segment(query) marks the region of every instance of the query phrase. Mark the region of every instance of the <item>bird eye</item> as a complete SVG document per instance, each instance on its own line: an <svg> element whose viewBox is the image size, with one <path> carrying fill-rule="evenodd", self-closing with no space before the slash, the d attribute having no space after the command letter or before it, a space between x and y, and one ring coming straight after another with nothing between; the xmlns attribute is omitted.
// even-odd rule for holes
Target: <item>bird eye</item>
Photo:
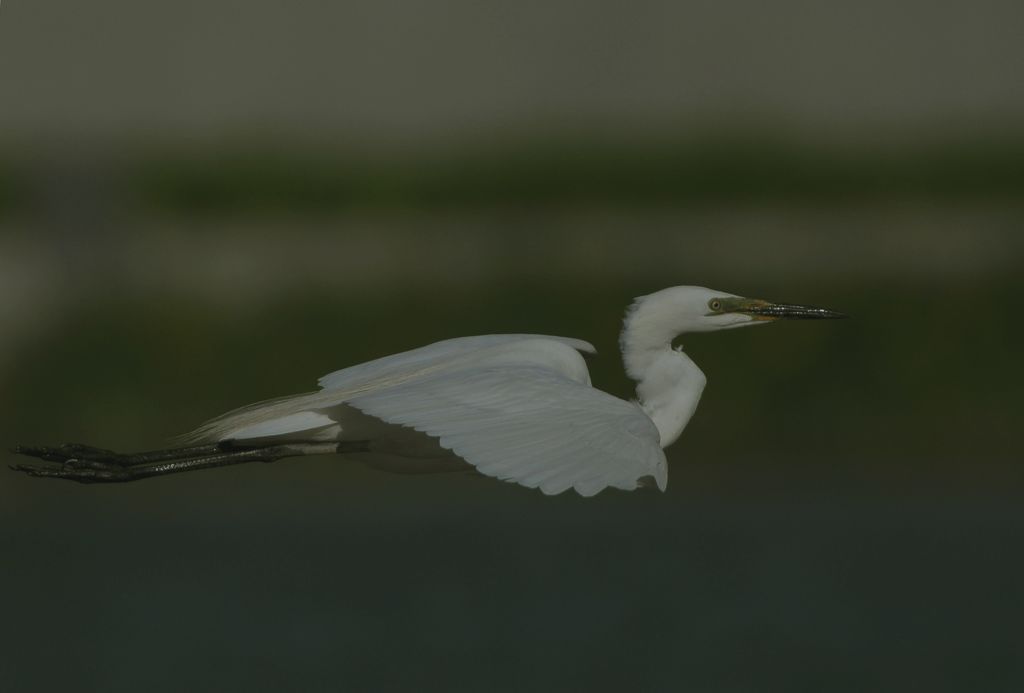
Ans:
<svg viewBox="0 0 1024 693"><path fill-rule="evenodd" d="M709 302L709 306L711 310L716 311L720 311L722 307L722 303L719 299L714 299Z"/></svg>

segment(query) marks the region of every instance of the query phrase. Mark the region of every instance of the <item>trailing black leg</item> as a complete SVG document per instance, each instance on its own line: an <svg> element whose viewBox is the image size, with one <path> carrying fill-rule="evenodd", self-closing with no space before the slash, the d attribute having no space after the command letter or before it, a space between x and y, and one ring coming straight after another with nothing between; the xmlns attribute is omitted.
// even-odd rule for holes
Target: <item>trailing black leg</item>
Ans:
<svg viewBox="0 0 1024 693"><path fill-rule="evenodd" d="M18 454L36 457L45 461L64 464L87 461L93 461L110 465L129 466L136 464L207 455L228 450L235 447L228 441L197 446L158 450L127 454L76 443L68 443L53 447L16 446L12 451Z"/></svg>
<svg viewBox="0 0 1024 693"><path fill-rule="evenodd" d="M103 483L132 481L145 478L251 462L272 462L283 458L296 456L360 451L367 449L364 441L326 442L295 442L259 445L242 445L229 440L207 445L130 454L124 454L76 444L63 445L56 448L16 447L13 452L35 457L55 465L26 464L12 465L12 469L37 477L68 479L84 483Z"/></svg>

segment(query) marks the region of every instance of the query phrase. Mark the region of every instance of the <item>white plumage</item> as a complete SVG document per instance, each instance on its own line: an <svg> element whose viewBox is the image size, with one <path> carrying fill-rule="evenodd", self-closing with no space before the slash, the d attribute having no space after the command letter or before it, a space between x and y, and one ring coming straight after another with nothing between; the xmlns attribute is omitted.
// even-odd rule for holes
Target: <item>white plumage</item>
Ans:
<svg viewBox="0 0 1024 693"><path fill-rule="evenodd" d="M536 335L486 335L448 340L337 371L320 379L321 391L254 405L210 421L190 437L194 442L225 440L370 440L370 452L351 455L390 470L423 471L450 467L452 453L484 474L554 494L571 488L588 497L609 486L634 490L642 478L651 476L662 490L667 482L666 464L655 425L637 404L622 400L591 387L588 369L580 352L595 353L591 344L580 340ZM410 428L434 440L418 440L397 428Z"/></svg>
<svg viewBox="0 0 1024 693"><path fill-rule="evenodd" d="M217 418L185 437L192 446L126 455L74 443L56 448L18 447L16 451L58 466L20 465L15 468L34 476L69 479L88 483L125 481L248 462L336 452L390 470L412 472L473 468L486 475L555 494L571 489L589 497L608 487L632 490L649 478L663 491L667 483L666 459L662 449L676 441L694 413L706 383L704 374L673 340L682 333L712 331L761 324L780 318L835 318L844 316L825 309L770 303L698 287L674 287L637 299L627 313L620 339L626 373L637 382L635 401L625 401L593 388L582 352L594 353L590 343L570 338L523 334L473 336L448 340L333 372L320 379L321 391L253 404Z"/></svg>
<svg viewBox="0 0 1024 693"><path fill-rule="evenodd" d="M620 340L626 373L637 382L637 401L627 402L592 387L586 363L579 352L595 353L590 343L570 338L523 334L477 336L452 339L333 372L320 379L321 391L252 405L213 420L188 437L195 443L226 441L257 444L365 441L365 449L349 455L384 468L405 471L425 471L470 465L483 474L556 494L571 488L588 497L607 487L632 490L649 478L663 491L667 483L666 459L662 449L676 440L694 413L706 383L704 374L672 340L684 333L713 331L760 324L780 318L831 318L844 316L824 309L770 303L698 287L673 287L637 299L627 312Z"/></svg>

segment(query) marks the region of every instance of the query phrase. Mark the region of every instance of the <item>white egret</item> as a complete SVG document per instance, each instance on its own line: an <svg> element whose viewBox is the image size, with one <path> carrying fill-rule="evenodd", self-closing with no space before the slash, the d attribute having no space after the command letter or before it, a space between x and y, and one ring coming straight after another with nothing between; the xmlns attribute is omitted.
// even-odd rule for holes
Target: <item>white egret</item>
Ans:
<svg viewBox="0 0 1024 693"><path fill-rule="evenodd" d="M320 378L319 391L254 404L220 416L187 435L188 447L125 455L74 443L53 448L19 447L15 451L52 463L14 466L29 475L89 482L117 482L253 461L270 461L298 455L340 453L396 472L472 468L486 475L556 494L571 488L588 497L607 487L631 490L650 478L663 491L668 480L664 448L676 441L695 411L707 380L699 367L673 341L678 335L759 325L782 318L816 319L845 317L833 311L806 306L776 304L698 287L673 287L636 299L626 314L620 342L626 373L637 382L635 402L622 400L592 387L583 354L596 351L588 342L570 338L523 334L487 335L451 339L340 370Z"/></svg>

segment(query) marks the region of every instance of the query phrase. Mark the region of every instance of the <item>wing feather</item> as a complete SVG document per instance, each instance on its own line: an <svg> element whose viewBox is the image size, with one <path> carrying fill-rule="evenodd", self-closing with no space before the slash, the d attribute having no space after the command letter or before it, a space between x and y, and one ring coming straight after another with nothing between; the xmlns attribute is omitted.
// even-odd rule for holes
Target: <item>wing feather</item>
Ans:
<svg viewBox="0 0 1024 693"><path fill-rule="evenodd" d="M385 381L394 378L400 379L452 363L469 354L528 340L545 340L559 343L585 353L596 353L595 347L586 341L564 337L524 334L495 334L455 338L441 341L426 346L376 359L330 373L319 379L318 384L322 389L347 389L360 386L366 383Z"/></svg>
<svg viewBox="0 0 1024 693"><path fill-rule="evenodd" d="M652 477L663 490L667 480L667 468L655 425L638 406L604 393L554 370L535 366L502 365L433 374L373 392L362 393L348 400L349 405L386 422L411 427L438 439L442 446L453 451L486 475L540 489L548 495L574 488L582 495L591 495L609 486L634 490L641 478Z"/></svg>
<svg viewBox="0 0 1024 693"><path fill-rule="evenodd" d="M588 343L573 339L530 335L487 335L450 340L338 371L320 379L321 391L257 404L217 418L189 436L194 440L215 440L262 435L305 437L317 429L345 440L345 421L330 427L342 404L387 423L409 427L432 437L486 475L555 494L570 489L588 497L609 486L629 490L638 487L640 480L651 476L662 490L667 483L667 468L657 429L640 407L593 388L580 351L594 351Z"/></svg>
<svg viewBox="0 0 1024 693"><path fill-rule="evenodd" d="M563 361L568 353L578 364L577 370L587 371L579 352L595 353L594 347L586 341L564 337L523 334L498 334L454 338L377 359L333 372L319 379L320 391L278 398L248 405L222 415L204 423L197 429L178 438L185 444L245 437L257 437L267 430L274 435L307 435L313 428L309 414L340 405L358 393L382 390L432 374L460 369L477 359L514 357L526 353L549 360L551 350L562 351ZM430 403L424 403L423 407L430 408Z"/></svg>

